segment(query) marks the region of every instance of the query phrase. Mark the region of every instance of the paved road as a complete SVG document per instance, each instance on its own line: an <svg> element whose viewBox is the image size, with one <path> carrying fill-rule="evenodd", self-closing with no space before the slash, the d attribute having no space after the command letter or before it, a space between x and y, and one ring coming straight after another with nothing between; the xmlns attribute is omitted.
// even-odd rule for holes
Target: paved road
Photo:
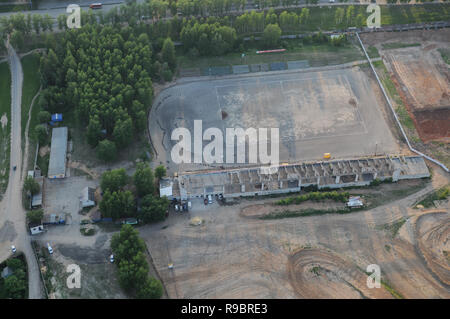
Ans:
<svg viewBox="0 0 450 319"><path fill-rule="evenodd" d="M9 183L3 200L0 205L0 262L7 258L10 254L10 247L13 243L19 251L24 252L27 261L29 272L29 298L34 299L42 298L42 288L38 265L33 253L30 241L31 237L26 228L26 213L22 205L22 191L23 177L26 176L25 169L22 171L21 125L21 103L23 79L23 72L20 60L13 48L8 44L8 60L10 67L12 79L11 92L11 141L10 170ZM18 166L15 172L13 169L14 166Z"/></svg>

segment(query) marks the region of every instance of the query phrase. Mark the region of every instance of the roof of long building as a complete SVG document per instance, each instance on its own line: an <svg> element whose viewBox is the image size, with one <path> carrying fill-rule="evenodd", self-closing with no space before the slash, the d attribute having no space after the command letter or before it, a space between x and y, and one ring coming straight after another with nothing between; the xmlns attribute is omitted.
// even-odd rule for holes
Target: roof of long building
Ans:
<svg viewBox="0 0 450 319"><path fill-rule="evenodd" d="M51 148L49 166L48 172L48 176L60 175L65 174L66 168L66 159L68 136L68 131L67 127L61 127L57 128L53 128L52 133Z"/></svg>

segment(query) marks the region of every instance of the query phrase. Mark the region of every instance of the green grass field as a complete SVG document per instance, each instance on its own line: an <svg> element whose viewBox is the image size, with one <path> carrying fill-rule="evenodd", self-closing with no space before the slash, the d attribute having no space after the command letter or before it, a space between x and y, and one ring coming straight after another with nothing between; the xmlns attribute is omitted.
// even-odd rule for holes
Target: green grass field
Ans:
<svg viewBox="0 0 450 319"><path fill-rule="evenodd" d="M39 73L40 61L40 55L36 53L35 54L31 54L22 58L22 66L24 75L23 90L22 95L21 118L22 140L24 146L25 141L24 135L28 118L28 116L32 100L38 91L40 86L40 77ZM40 111L37 106L37 99L36 101L31 114L32 118L30 124L29 135L31 139L35 140L34 135L34 128L38 123L39 125L37 115Z"/></svg>
<svg viewBox="0 0 450 319"><path fill-rule="evenodd" d="M0 123L0 194L3 194L7 186L8 182L9 173L10 157L10 130L11 128L10 123L11 115L10 117L11 109L11 77L9 67L7 63L0 63L0 118L6 115L7 121L7 125L2 128Z"/></svg>
<svg viewBox="0 0 450 319"><path fill-rule="evenodd" d="M337 64L341 64L358 60L363 60L364 56L361 50L356 46L350 42L342 46L334 46L330 44L320 44L302 45L302 40L287 40L288 47L286 51L282 53L256 54L257 48L246 49L246 51L237 53L231 53L218 57L204 56L194 58L183 55L179 56L178 62L179 68L203 68L213 66L225 66L247 64L256 64L278 62L283 62L299 60L308 60L310 66L323 66ZM241 53L245 53L245 58L241 57Z"/></svg>

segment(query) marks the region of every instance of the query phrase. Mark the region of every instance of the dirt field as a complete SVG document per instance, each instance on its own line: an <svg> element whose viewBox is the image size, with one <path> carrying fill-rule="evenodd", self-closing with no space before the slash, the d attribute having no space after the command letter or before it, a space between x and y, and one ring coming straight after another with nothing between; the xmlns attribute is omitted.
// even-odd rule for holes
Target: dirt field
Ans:
<svg viewBox="0 0 450 319"><path fill-rule="evenodd" d="M258 205L263 205L268 200L251 200L241 199L237 205L220 206L216 203L205 206L199 201L194 201L192 210L187 214L172 213L166 222L139 228L165 284L170 298L394 298L450 298L450 292L447 280L450 264L444 253L449 251L448 235L450 212L449 207L441 208L439 218L423 217L416 222L416 218L428 212L410 208L423 196L434 189L449 182L449 178L435 168L432 182L414 194L367 211L353 213L345 215L327 215L269 220L264 220L240 214L248 207L258 210ZM365 269L370 264L379 264L382 274L382 287L378 289L367 289ZM395 183L380 186L374 194L378 192L400 195L404 192ZM188 222L195 216L201 217L205 222L199 226L193 226ZM169 270L167 266L171 261L175 269Z"/></svg>
<svg viewBox="0 0 450 319"><path fill-rule="evenodd" d="M449 49L450 30L445 30L397 32L362 35L365 44L377 47L389 72L404 104L411 114L420 137L423 142L435 141L450 142L450 72L438 49ZM417 46L394 49L383 49L382 45L387 43L422 44Z"/></svg>
<svg viewBox="0 0 450 319"><path fill-rule="evenodd" d="M212 127L220 129L225 137L225 128L279 128L280 141L279 150L281 162L289 162L321 159L325 151L338 158L361 156L377 153L395 154L400 150L386 122L378 96L380 92L376 84L358 67L334 70L278 74L262 74L251 76L239 76L211 81L199 81L175 85L161 92L155 100L149 120L150 134L158 156L156 161L166 163L170 172L209 168L209 166L188 164L176 165L171 162L171 150L176 141L171 141L171 133L175 128L185 127L193 134L194 120L203 120L203 130ZM212 164L219 167L224 164Z"/></svg>

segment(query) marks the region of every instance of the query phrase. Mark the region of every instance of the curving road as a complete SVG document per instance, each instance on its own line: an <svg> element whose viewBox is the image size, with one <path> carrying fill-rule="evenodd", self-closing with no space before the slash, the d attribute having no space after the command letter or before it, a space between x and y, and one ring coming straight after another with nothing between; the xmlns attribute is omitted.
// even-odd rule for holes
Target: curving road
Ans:
<svg viewBox="0 0 450 319"><path fill-rule="evenodd" d="M4 197L0 205L0 262L10 256L10 246L15 245L18 251L22 251L25 254L28 266L29 288L29 299L35 299L42 298L42 287L38 265L33 253L31 245L31 237L26 227L26 213L22 205L22 191L23 177L26 176L25 167L22 169L21 127L21 103L23 79L23 73L20 59L8 41L6 45L8 49L8 60L10 67L12 80L11 85L11 140L10 167L9 183ZM14 171L13 169L14 165L18 168Z"/></svg>

